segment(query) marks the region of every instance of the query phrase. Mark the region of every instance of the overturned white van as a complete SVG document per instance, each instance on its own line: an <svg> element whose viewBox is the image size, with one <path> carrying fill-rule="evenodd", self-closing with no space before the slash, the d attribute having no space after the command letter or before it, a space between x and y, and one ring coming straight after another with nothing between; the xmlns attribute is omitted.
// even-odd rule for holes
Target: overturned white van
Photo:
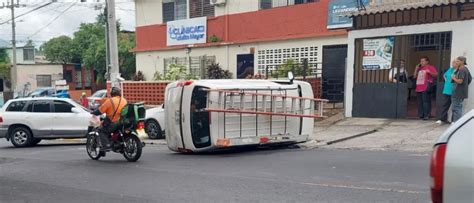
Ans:
<svg viewBox="0 0 474 203"><path fill-rule="evenodd" d="M321 117L324 100L314 98L310 83L299 81L240 80L225 80L209 80L181 81L172 83L167 86L165 96L166 138L169 149L178 152L199 152L252 145L265 145L306 142L313 131L314 123L314 118Z"/></svg>

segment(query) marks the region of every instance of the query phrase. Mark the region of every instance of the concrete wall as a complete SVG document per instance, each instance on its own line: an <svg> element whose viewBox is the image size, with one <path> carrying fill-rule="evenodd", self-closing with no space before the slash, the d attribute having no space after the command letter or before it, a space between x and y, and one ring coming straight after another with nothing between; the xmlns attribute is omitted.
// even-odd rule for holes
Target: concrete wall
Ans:
<svg viewBox="0 0 474 203"><path fill-rule="evenodd" d="M320 51L318 53L318 62L322 62L322 46L329 45L347 44L347 40L346 36L340 36L336 37L315 38L281 41L253 43L238 45L217 46L197 48L191 48L190 57L207 55L208 56L216 56L216 62L220 63L222 68L230 70L236 78L237 60L237 55L242 54L249 54L251 48L255 48L255 53L257 53L259 49L270 49L287 48L309 46L318 46ZM178 49L176 50L153 51L149 52L138 52L136 55L136 63L137 71L141 71L144 73L147 80L152 80L155 72L158 71L162 73L164 69L164 59L172 57L187 57L185 49ZM255 73L256 71L257 57L254 58L255 64Z"/></svg>
<svg viewBox="0 0 474 203"><path fill-rule="evenodd" d="M155 24L163 24L162 11L162 4L163 0L135 0L136 18L136 27ZM227 3L223 6L215 6L215 16L223 16L221 15L240 13L253 11L257 11L259 8L259 0L227 0ZM187 10L188 15L189 17L189 0Z"/></svg>
<svg viewBox="0 0 474 203"><path fill-rule="evenodd" d="M227 0L227 3L223 6L215 6L215 16L220 16L228 14L244 13L245 12L258 11L259 9L259 0Z"/></svg>
<svg viewBox="0 0 474 203"><path fill-rule="evenodd" d="M17 64L33 64L36 62L33 60L25 61L24 58L23 53L23 49L21 48L17 48L16 51L17 52L16 56L16 60ZM12 49L7 49L7 53L10 60L10 61L13 60L13 53Z"/></svg>
<svg viewBox="0 0 474 203"><path fill-rule="evenodd" d="M392 36L416 34L439 32L452 32L451 58L454 58L458 56L466 56L468 60L468 63L474 61L474 33L474 20L469 20L465 21L461 21L429 24L404 26L384 28L361 30L351 31L349 32L348 47L348 53L346 73L346 77L345 113L345 117L352 117L353 97L354 68L355 52L355 39L362 38L366 38L386 36ZM469 90L470 98L465 101L465 111L467 111L474 108L474 83L472 83ZM474 73L474 66L470 65L470 69L471 73Z"/></svg>
<svg viewBox="0 0 474 203"><path fill-rule="evenodd" d="M54 81L57 80L63 79L63 66L61 65L37 64L35 65L19 65L17 66L18 80L17 91L21 91L23 89L24 85L28 83L28 81L31 85L30 87L30 91L31 91L37 88L36 74L37 75L51 75L52 77L52 82L54 85Z"/></svg>
<svg viewBox="0 0 474 203"><path fill-rule="evenodd" d="M162 13L162 0L135 0L135 5L136 25L137 27L155 24L160 24L163 22Z"/></svg>

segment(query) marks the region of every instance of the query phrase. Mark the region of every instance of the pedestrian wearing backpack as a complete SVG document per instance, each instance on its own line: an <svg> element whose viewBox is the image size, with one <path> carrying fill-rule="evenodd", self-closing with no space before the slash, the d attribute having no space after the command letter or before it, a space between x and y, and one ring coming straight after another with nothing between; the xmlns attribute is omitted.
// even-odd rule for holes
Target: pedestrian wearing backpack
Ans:
<svg viewBox="0 0 474 203"><path fill-rule="evenodd" d="M463 56L459 56L456 60L455 69L456 69L451 77L454 87L452 98L452 115L453 113L452 121L455 122L461 118L463 114L463 103L464 99L468 98L468 93L469 85L472 81L472 77L469 71L466 66L467 64L467 59Z"/></svg>

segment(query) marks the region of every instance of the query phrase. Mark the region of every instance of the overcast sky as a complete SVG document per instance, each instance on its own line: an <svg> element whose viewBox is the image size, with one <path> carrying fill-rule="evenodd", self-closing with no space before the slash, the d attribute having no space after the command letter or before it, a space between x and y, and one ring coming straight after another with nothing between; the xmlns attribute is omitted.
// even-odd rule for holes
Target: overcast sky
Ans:
<svg viewBox="0 0 474 203"><path fill-rule="evenodd" d="M71 36L76 31L81 23L87 23L94 22L96 17L103 10L96 10L93 8L99 4L93 2L99 1L102 6L106 0L87 0L87 3L81 3L80 0L57 0L59 1L17 19L16 30L17 41L20 46L25 43L27 39L32 39L37 46L54 37L65 35ZM135 31L135 17L134 4L133 0L116 0L116 14L122 25L123 29ZM11 42L11 24L5 22L11 18L11 13L10 9L4 8L0 10L0 39ZM17 16L52 1L50 0L20 0L20 4L25 4L26 7L15 9L15 15ZM0 8L4 4L12 0L0 0Z"/></svg>

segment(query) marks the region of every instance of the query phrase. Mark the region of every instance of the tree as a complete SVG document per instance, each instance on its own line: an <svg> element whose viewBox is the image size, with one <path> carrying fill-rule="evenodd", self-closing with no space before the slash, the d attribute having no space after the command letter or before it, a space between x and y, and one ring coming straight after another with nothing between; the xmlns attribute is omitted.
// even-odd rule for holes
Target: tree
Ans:
<svg viewBox="0 0 474 203"><path fill-rule="evenodd" d="M34 47L35 46L34 42L30 39L28 39L26 45L25 43L25 47Z"/></svg>
<svg viewBox="0 0 474 203"><path fill-rule="evenodd" d="M52 39L42 45L41 49L42 49L44 53L47 60L52 62L66 64L66 63L70 63L74 56L73 44L71 38L67 36L61 36Z"/></svg>
<svg viewBox="0 0 474 203"><path fill-rule="evenodd" d="M120 72L124 78L129 80L132 79L135 74L136 70L136 60L135 53L131 52L131 51L135 46L135 35L136 34L132 33L123 32L118 35L119 62Z"/></svg>
<svg viewBox="0 0 474 203"><path fill-rule="evenodd" d="M11 64L9 63L9 59L7 53L5 49L0 49L0 76L5 80L6 86L10 87L11 85L11 80L10 82L11 77L10 73L11 69Z"/></svg>

